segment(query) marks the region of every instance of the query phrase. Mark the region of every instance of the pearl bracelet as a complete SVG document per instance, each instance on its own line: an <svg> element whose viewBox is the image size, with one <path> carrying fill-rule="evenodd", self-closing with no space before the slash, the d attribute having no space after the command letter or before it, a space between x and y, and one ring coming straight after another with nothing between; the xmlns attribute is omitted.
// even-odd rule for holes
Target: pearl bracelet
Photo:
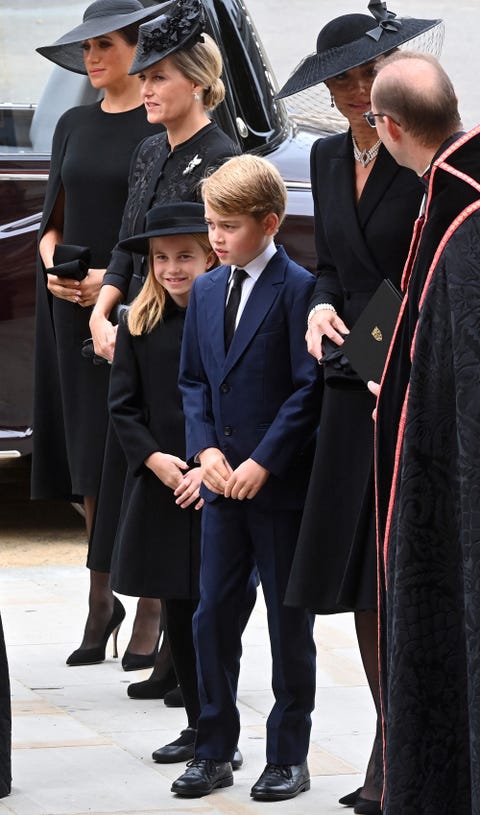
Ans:
<svg viewBox="0 0 480 815"><path fill-rule="evenodd" d="M310 311L307 318L307 326L310 324L311 320L316 313L321 310L328 310L333 312L336 314L336 310L332 304L326 303L321 303L314 306Z"/></svg>

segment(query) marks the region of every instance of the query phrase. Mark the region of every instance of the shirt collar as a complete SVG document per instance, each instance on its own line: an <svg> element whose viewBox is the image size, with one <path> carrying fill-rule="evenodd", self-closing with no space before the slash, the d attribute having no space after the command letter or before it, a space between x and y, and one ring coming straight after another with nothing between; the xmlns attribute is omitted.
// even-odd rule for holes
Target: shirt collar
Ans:
<svg viewBox="0 0 480 815"><path fill-rule="evenodd" d="M263 252L243 267L246 273L255 281L259 278L262 272L270 260L276 252L277 248L273 240L268 245ZM230 278L232 277L233 273L237 266L232 265Z"/></svg>

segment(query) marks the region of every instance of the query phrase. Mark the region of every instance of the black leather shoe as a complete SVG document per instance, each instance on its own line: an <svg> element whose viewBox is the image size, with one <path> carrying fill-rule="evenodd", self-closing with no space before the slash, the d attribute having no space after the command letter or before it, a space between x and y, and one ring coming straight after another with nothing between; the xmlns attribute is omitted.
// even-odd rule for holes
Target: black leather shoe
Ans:
<svg viewBox="0 0 480 815"><path fill-rule="evenodd" d="M194 758L194 749L196 734L196 730L190 727L181 731L180 736L174 741L155 750L152 755L153 760L158 763L169 763L186 762Z"/></svg>
<svg viewBox="0 0 480 815"><path fill-rule="evenodd" d="M362 796L359 796L356 802L354 807L354 811L355 815L382 815L382 810L380 801L363 798Z"/></svg>
<svg viewBox="0 0 480 815"><path fill-rule="evenodd" d="M233 785L233 776L231 762L217 762L211 759L194 759L188 763L186 771L172 784L171 791L176 794L183 797L194 798L206 796L218 788L224 788Z"/></svg>
<svg viewBox="0 0 480 815"><path fill-rule="evenodd" d="M241 768L243 764L243 756L241 752L237 746L233 758L231 762L232 768L235 771Z"/></svg>
<svg viewBox="0 0 480 815"><path fill-rule="evenodd" d="M152 753L152 759L158 763L174 763L187 762L194 758L194 749L196 734L196 730L190 727L182 730L180 736L174 741L158 749ZM240 769L243 764L243 756L237 746L231 764L234 771Z"/></svg>
<svg viewBox="0 0 480 815"><path fill-rule="evenodd" d="M256 800L262 800L264 801L290 799L302 792L310 789L310 778L307 763L306 761L299 765L279 765L268 763L265 768L261 776L251 790L251 796Z"/></svg>
<svg viewBox="0 0 480 815"><path fill-rule="evenodd" d="M340 798L338 801L339 804L349 807L354 807L362 791L363 787L360 787L355 791Z"/></svg>

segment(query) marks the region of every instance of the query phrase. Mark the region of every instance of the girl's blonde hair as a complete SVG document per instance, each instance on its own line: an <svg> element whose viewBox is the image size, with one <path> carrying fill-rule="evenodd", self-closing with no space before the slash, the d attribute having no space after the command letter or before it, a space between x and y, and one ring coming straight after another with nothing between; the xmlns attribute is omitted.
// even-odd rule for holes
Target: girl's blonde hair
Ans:
<svg viewBox="0 0 480 815"><path fill-rule="evenodd" d="M167 294L163 285L156 280L153 269L153 255L150 241L149 262L149 273L141 290L129 308L127 321L129 331L132 336L137 336L150 333L163 318ZM194 233L190 235L203 250L206 256L213 252L206 233Z"/></svg>
<svg viewBox="0 0 480 815"><path fill-rule="evenodd" d="M214 40L208 34L202 34L203 40L198 42L189 49L181 49L170 55L170 59L177 69L183 73L185 77L203 87L203 105L208 110L212 110L225 98L225 87L221 77L223 65L220 51Z"/></svg>

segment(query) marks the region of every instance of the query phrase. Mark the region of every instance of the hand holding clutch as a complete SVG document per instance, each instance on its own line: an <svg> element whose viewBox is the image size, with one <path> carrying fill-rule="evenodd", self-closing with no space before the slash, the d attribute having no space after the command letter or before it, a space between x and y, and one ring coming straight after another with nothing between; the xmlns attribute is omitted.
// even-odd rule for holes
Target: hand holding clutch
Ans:
<svg viewBox="0 0 480 815"><path fill-rule="evenodd" d="M90 248L67 244L56 244L53 257L54 265L45 271L50 274L73 279L80 281L86 277L90 264Z"/></svg>

